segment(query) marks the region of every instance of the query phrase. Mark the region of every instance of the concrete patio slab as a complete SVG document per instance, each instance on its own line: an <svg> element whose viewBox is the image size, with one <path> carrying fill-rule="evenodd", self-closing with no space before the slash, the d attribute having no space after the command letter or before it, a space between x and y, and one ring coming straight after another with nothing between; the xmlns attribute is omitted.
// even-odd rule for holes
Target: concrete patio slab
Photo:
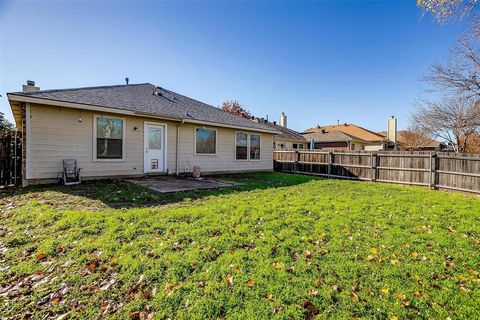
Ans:
<svg viewBox="0 0 480 320"><path fill-rule="evenodd" d="M240 183L228 182L206 178L202 180L198 180L191 178L174 177L166 176L151 178L141 179L130 179L125 181L143 186L155 191L162 193L169 193L187 191L192 191L202 189L214 189L233 186L237 185L241 185Z"/></svg>

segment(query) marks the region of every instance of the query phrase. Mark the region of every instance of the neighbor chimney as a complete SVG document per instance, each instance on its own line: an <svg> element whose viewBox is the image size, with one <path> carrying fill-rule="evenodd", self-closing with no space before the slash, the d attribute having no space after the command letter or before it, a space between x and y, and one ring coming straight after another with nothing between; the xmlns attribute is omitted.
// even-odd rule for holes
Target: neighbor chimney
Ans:
<svg viewBox="0 0 480 320"><path fill-rule="evenodd" d="M287 117L284 112L282 112L279 119L279 125L283 127L287 128Z"/></svg>
<svg viewBox="0 0 480 320"><path fill-rule="evenodd" d="M26 93L39 91L40 89L40 88L35 86L35 81L29 80L27 80L27 84L26 85L22 85L22 92Z"/></svg>
<svg viewBox="0 0 480 320"><path fill-rule="evenodd" d="M390 116L392 117L388 119L387 124L387 138L391 141L395 143L397 142L397 120L394 116Z"/></svg>

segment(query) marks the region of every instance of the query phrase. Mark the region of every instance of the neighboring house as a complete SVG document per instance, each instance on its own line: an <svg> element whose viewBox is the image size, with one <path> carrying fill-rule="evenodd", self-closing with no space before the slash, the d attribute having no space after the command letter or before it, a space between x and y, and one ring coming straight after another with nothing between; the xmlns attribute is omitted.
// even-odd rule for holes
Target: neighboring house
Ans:
<svg viewBox="0 0 480 320"><path fill-rule="evenodd" d="M396 140L398 150L405 151L442 151L447 149L447 144L429 138L414 132L406 131L397 131L397 135ZM387 131L378 132L381 136L387 137Z"/></svg>
<svg viewBox="0 0 480 320"><path fill-rule="evenodd" d="M273 170L273 135L279 132L270 126L240 117L182 95L148 83L58 90L39 90L32 81L23 86L23 92L7 93L18 130L23 132L24 185L56 181L62 172L62 159L76 159L81 170L82 178L90 179L112 177L128 177L164 173L175 174L191 172L194 166L199 166L202 173L211 173Z"/></svg>
<svg viewBox="0 0 480 320"><path fill-rule="evenodd" d="M323 131L317 132L304 134L304 136L310 143L314 142L314 149L322 150L335 151L344 151L353 150L357 151L364 150L365 146L369 143L356 137L351 136L340 131L327 132Z"/></svg>
<svg viewBox="0 0 480 320"><path fill-rule="evenodd" d="M282 112L280 119L280 124L278 124L274 121L275 122L270 122L264 119L257 119L258 122L263 123L267 125L273 129L280 132L273 136L273 141L274 150L291 150L306 149L308 146L308 141L304 138L302 134L298 132L291 129L287 128L287 116Z"/></svg>
<svg viewBox="0 0 480 320"><path fill-rule="evenodd" d="M358 150L373 151L386 150L391 142L383 136L374 132L359 126L352 124L346 124L342 124L323 126L319 126L309 129L304 132L304 136L308 139L305 134L318 133L326 133L341 132L349 137L355 141L350 143L350 150ZM349 140L346 140L342 142L349 142ZM341 149L344 148L342 145Z"/></svg>

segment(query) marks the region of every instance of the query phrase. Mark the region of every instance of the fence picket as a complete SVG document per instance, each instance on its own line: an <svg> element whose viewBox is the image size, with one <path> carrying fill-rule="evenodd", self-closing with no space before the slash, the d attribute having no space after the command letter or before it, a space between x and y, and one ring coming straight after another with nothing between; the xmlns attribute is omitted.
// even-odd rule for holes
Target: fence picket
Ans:
<svg viewBox="0 0 480 320"><path fill-rule="evenodd" d="M300 150L298 151L274 151L274 166L276 171L296 172L338 178L355 179L404 184L427 186L433 189L447 189L480 193L480 155L427 152L404 152L400 151L376 153L372 152L328 152L312 150L306 151Z"/></svg>

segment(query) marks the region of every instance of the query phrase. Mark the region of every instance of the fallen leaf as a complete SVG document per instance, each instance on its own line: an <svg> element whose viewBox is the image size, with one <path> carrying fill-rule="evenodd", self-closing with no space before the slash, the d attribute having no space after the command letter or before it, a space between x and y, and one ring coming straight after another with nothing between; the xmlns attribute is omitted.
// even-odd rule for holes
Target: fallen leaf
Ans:
<svg viewBox="0 0 480 320"><path fill-rule="evenodd" d="M366 258L367 261L370 261L374 259L375 258L371 255L368 255Z"/></svg>
<svg viewBox="0 0 480 320"><path fill-rule="evenodd" d="M227 283L227 287L229 288L233 287L233 276L229 274L226 277L225 275L225 280Z"/></svg>
<svg viewBox="0 0 480 320"><path fill-rule="evenodd" d="M411 255L414 259L415 258L418 256L418 253L416 252L412 252Z"/></svg>
<svg viewBox="0 0 480 320"><path fill-rule="evenodd" d="M90 263L89 262L88 269L92 272L93 272L99 264L98 261L94 260L96 261L94 261Z"/></svg>
<svg viewBox="0 0 480 320"><path fill-rule="evenodd" d="M462 284L460 287L461 290L467 293L470 291L467 287L466 289Z"/></svg>
<svg viewBox="0 0 480 320"><path fill-rule="evenodd" d="M40 252L36 254L36 259L38 260L42 260L46 259L46 254L44 252Z"/></svg>
<svg viewBox="0 0 480 320"><path fill-rule="evenodd" d="M359 298L357 294L353 292L350 294L351 301L352 300L354 302L358 302L359 300Z"/></svg>
<svg viewBox="0 0 480 320"><path fill-rule="evenodd" d="M284 267L284 263L282 262L275 262L272 264L273 268L278 269L283 269Z"/></svg>
<svg viewBox="0 0 480 320"><path fill-rule="evenodd" d="M307 310L309 316L311 317L318 314L319 312L319 310L314 304L307 300L305 300L303 304L303 308L306 310Z"/></svg>
<svg viewBox="0 0 480 320"><path fill-rule="evenodd" d="M309 250L305 250L304 253L303 253L306 258L307 259L311 259L312 257L312 255L310 251Z"/></svg>
<svg viewBox="0 0 480 320"><path fill-rule="evenodd" d="M473 269L468 269L468 272L473 275L478 275L479 273L479 272Z"/></svg>
<svg viewBox="0 0 480 320"><path fill-rule="evenodd" d="M255 285L255 281L253 279L249 279L247 282L247 286L249 287L253 287Z"/></svg>
<svg viewBox="0 0 480 320"><path fill-rule="evenodd" d="M406 298L406 296L400 293L395 293L394 297L395 296L397 298L402 300Z"/></svg>
<svg viewBox="0 0 480 320"><path fill-rule="evenodd" d="M165 286L165 291L167 295L167 296L171 296L173 293L174 285L170 283L167 283Z"/></svg>
<svg viewBox="0 0 480 320"><path fill-rule="evenodd" d="M416 297L418 297L422 296L422 293L420 291L416 291L412 294Z"/></svg>
<svg viewBox="0 0 480 320"><path fill-rule="evenodd" d="M318 294L318 290L312 289L308 291L308 295L311 296L316 296Z"/></svg>
<svg viewBox="0 0 480 320"><path fill-rule="evenodd" d="M466 282L470 280L466 277L462 275L460 275L459 277L458 275L458 279L462 282Z"/></svg>

